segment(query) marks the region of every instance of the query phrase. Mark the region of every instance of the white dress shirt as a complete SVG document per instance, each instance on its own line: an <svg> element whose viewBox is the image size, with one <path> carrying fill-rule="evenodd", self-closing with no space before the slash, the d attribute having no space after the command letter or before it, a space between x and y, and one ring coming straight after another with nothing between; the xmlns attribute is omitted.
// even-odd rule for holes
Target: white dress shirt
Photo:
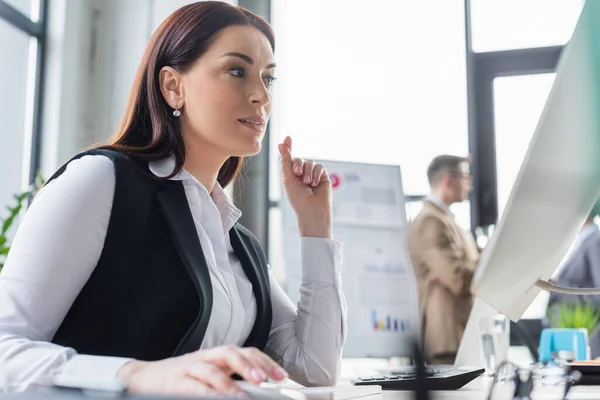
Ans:
<svg viewBox="0 0 600 400"><path fill-rule="evenodd" d="M101 155L88 155L70 163L62 175L48 184L39 192L20 225L4 268L0 276L0 387L5 390L23 390L32 386L50 384L54 374L67 374L85 379L113 381L124 363L131 359L77 354L75 350L50 343L70 308L96 266L101 254L108 227L115 187L115 171L111 160ZM341 288L342 244L329 239L303 237L301 241L303 276L300 300L296 308L276 281L269 267L273 313L273 322L265 351L285 368L293 379L305 385L331 385L339 375L342 346L345 338L346 303ZM241 215L217 182L211 194L187 171L183 170L171 179L182 182L209 269L213 291L213 308L201 349L228 344L242 345L249 335L256 317L256 301L249 281L231 245L228 232ZM157 176L166 177L174 170L174 159L150 163L150 170Z"/></svg>

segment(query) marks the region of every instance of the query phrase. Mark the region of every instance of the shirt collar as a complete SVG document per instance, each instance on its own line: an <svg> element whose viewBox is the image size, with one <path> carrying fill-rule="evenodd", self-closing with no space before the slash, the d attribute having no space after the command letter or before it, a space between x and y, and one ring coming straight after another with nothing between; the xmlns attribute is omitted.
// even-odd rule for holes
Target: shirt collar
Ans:
<svg viewBox="0 0 600 400"><path fill-rule="evenodd" d="M220 214L224 232L227 233L239 219L243 213L233 203L220 184L216 181L211 194L192 174L183 168L177 174L169 179L175 181L182 181L196 187L199 191L202 200L212 199ZM156 176L160 178L165 178L171 174L175 168L176 163L174 156L170 156L164 159L149 162L149 170Z"/></svg>
<svg viewBox="0 0 600 400"><path fill-rule="evenodd" d="M426 197L426 200L432 203L438 207L443 211L447 213L452 215L451 210L450 212L449 206L436 196L432 194L428 194Z"/></svg>
<svg viewBox="0 0 600 400"><path fill-rule="evenodd" d="M170 156L164 159L155 161L149 161L149 168L152 173L156 176L160 178L165 178L171 174L174 170L176 164L174 156ZM189 173L183 169L173 177L169 180L184 180L188 177Z"/></svg>
<svg viewBox="0 0 600 400"><path fill-rule="evenodd" d="M220 184L216 182L212 192L211 196L221 216L222 224L224 233L227 233L237 222L243 213L235 206Z"/></svg>

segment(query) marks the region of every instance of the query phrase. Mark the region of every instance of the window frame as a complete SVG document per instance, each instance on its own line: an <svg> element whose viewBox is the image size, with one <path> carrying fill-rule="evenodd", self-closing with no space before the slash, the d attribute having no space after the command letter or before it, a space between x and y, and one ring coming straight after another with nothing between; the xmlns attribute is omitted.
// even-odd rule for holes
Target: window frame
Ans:
<svg viewBox="0 0 600 400"><path fill-rule="evenodd" d="M35 22L25 15L4 1L0 0L0 18L22 32L37 39L37 46L33 112L32 117L33 119L31 132L25 132L31 134L31 155L28 180L30 184L35 183L35 177L40 168L41 156L42 124L44 73L46 56L47 28L47 12L48 14L47 0L39 0L39 20Z"/></svg>
<svg viewBox="0 0 600 400"><path fill-rule="evenodd" d="M474 52L472 47L471 0L465 0L465 29L467 64L467 98L469 151L472 157L473 190L470 195L471 207L471 228L474 234L479 227L486 233L489 227L497 223L498 215L497 169L495 138L495 127L493 81L497 77L540 74L555 72L557 63L564 46L555 46L487 52Z"/></svg>

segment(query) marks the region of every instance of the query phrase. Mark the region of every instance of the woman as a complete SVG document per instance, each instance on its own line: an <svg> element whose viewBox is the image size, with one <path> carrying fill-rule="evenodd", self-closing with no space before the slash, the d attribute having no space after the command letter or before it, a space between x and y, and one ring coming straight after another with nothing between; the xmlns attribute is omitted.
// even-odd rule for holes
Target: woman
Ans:
<svg viewBox="0 0 600 400"><path fill-rule="evenodd" d="M273 278L262 249L253 235L236 222L240 214L221 189L234 179L244 156L258 154L271 111L271 87L274 80L274 37L268 23L248 11L219 2L201 2L178 9L158 29L150 41L137 74L123 123L111 143L77 155L54 175L36 197L20 227L0 279L0 371L6 388L16 390L51 383L54 376L84 385L91 380L107 385L119 378L133 391L169 394L235 393L238 389L231 377L234 373L256 384L269 377L278 381L288 376L305 385L333 385L339 374L345 322L345 305L341 287L341 245L332 240L331 213L331 185L323 165L292 158L290 137L280 144L283 184L297 216L302 243L303 273L302 296L297 310Z"/></svg>

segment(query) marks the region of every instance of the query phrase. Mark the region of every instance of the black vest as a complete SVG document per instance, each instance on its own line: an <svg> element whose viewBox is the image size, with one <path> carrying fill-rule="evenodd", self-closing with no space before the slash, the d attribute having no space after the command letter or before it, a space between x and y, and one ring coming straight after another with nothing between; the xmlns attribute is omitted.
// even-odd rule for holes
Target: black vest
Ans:
<svg viewBox="0 0 600 400"><path fill-rule="evenodd" d="M74 348L79 353L97 355L128 357L150 361L183 354L199 349L204 337L212 309L212 287L208 269L182 184L178 181L159 180L149 171L147 163L137 161L119 152L107 150L91 150L78 155L70 161L86 155L104 155L111 159L115 168L116 184L111 215L103 250L97 265L54 336L53 343ZM229 232L232 245L252 286L257 304L256 321L245 345L264 349L271 328L272 316L270 289L266 257L257 239L243 226L236 224ZM63 173L68 163L58 170L50 180L54 179Z"/></svg>

